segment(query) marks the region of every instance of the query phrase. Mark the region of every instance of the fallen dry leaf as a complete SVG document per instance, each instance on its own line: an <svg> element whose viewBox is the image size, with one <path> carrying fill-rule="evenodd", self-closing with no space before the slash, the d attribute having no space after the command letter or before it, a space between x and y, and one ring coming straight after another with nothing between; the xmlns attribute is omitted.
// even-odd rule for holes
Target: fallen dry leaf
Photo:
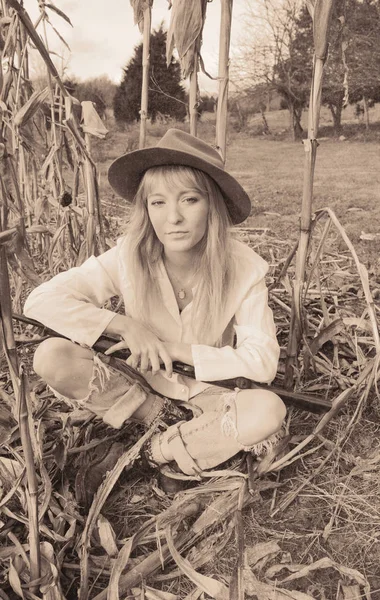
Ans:
<svg viewBox="0 0 380 600"><path fill-rule="evenodd" d="M264 583L258 580L250 569L246 567L244 570L244 579L245 591L248 596L253 596L260 600L316 600L312 596L298 591L279 588L276 585Z"/></svg>
<svg viewBox="0 0 380 600"><path fill-rule="evenodd" d="M251 567L255 566L262 558L275 554L281 551L281 549L278 544L274 541L265 542L259 543L252 547L246 547L245 554L246 564Z"/></svg>

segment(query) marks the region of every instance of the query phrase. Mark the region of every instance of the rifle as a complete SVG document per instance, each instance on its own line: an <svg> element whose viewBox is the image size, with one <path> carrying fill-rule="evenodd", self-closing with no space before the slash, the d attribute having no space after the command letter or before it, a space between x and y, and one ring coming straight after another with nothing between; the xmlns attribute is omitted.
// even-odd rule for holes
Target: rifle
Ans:
<svg viewBox="0 0 380 600"><path fill-rule="evenodd" d="M310 412L321 412L329 410L332 406L330 401L321 397L289 390L276 386L258 383L244 377L238 377L219 381L205 382L230 389L263 389L271 391L275 393L282 398L285 403ZM14 314L11 316L16 320L43 330L44 334L42 338L34 342L39 342L46 338L53 337L67 338L42 324L34 319L30 319L22 315ZM107 335L101 335L92 347L96 352L105 353L106 350L120 340ZM173 361L173 371L178 374L195 379L195 372L193 366L182 363L178 361ZM123 349L113 353L112 356L126 360L130 355L129 349Z"/></svg>

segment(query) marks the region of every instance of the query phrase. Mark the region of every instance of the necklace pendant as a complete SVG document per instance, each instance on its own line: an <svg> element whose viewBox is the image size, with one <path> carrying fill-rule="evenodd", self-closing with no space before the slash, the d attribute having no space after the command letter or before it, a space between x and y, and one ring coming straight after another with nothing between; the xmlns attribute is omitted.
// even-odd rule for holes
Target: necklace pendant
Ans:
<svg viewBox="0 0 380 600"><path fill-rule="evenodd" d="M178 298L182 300L186 298L186 293L184 289L182 289L178 291Z"/></svg>

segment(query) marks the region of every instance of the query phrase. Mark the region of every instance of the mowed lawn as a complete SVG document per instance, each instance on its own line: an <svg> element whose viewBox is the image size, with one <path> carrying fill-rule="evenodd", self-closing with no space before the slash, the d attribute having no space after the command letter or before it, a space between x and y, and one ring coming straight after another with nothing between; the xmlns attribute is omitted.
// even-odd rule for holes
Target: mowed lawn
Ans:
<svg viewBox="0 0 380 600"><path fill-rule="evenodd" d="M371 263L379 256L380 245L380 145L375 141L368 142L322 138L318 147L315 174L313 210L328 206L334 210L362 259ZM305 154L303 142L276 140L235 132L230 128L227 155L227 169L238 178L252 199L252 215L245 224L251 227L267 228L280 239L297 239L302 200ZM106 213L125 215L124 202L114 194L108 184L106 175L108 167L112 160L130 148L131 140L136 141L136 129L123 132L114 129L105 140L96 144L95 157L99 166L101 195ZM214 135L214 125L209 123L200 123L199 136L212 143ZM167 127L148 130L147 145L155 145ZM373 240L360 240L361 233L378 234ZM187 129L187 124L180 124L181 128Z"/></svg>
<svg viewBox="0 0 380 600"><path fill-rule="evenodd" d="M269 227L279 236L295 237L298 233L300 211L301 212L305 154L302 142L297 143L239 136L234 138L228 149L228 169L239 179L250 195L253 206L252 216L249 221L250 226ZM369 233L380 233L380 159L379 145L374 142L360 142L324 140L319 145L317 156L314 185L314 210L327 206L333 209L354 243L359 243L359 237L362 231Z"/></svg>

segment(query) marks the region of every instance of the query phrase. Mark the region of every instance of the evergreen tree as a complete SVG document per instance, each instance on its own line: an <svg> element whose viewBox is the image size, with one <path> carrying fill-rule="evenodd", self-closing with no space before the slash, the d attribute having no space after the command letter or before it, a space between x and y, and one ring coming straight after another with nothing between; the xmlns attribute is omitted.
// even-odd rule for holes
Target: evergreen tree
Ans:
<svg viewBox="0 0 380 600"><path fill-rule="evenodd" d="M148 115L153 123L159 114L167 115L177 120L183 120L186 114L185 92L181 84L181 72L179 63L173 58L167 68L166 61L166 40L167 34L162 25L159 29L152 32L150 39L150 58L148 104ZM140 109L142 78L142 56L143 46L141 42L135 49L135 53L125 68L123 78L116 92L114 99L114 112L116 120L129 123L140 119Z"/></svg>

